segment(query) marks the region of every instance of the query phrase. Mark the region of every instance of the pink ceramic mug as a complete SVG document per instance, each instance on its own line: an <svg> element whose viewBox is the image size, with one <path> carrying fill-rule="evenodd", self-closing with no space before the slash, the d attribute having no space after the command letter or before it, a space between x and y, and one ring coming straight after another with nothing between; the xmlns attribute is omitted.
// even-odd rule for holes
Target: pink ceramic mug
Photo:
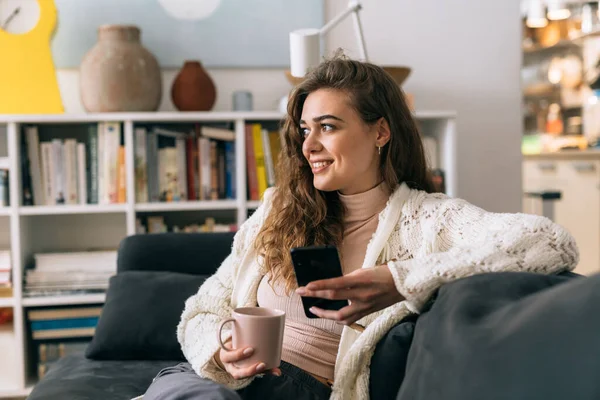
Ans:
<svg viewBox="0 0 600 400"><path fill-rule="evenodd" d="M222 330L225 324L233 321L232 339L233 349L249 347L254 349L252 356L235 364L239 367L245 367L262 362L266 364L266 370L279 367L281 360L281 354L283 339L285 320L285 312L280 310L261 307L245 307L233 309L232 317L221 322L218 331L218 340L221 346L224 350L229 351L224 345L222 338Z"/></svg>

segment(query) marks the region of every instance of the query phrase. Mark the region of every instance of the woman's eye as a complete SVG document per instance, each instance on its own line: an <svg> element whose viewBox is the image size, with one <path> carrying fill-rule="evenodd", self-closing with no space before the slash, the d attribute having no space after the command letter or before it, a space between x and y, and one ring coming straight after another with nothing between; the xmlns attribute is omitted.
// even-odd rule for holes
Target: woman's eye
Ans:
<svg viewBox="0 0 600 400"><path fill-rule="evenodd" d="M321 124L322 130L326 132L331 131L335 128L333 125L329 124Z"/></svg>
<svg viewBox="0 0 600 400"><path fill-rule="evenodd" d="M310 132L308 128L300 128L300 133L303 138L306 138Z"/></svg>

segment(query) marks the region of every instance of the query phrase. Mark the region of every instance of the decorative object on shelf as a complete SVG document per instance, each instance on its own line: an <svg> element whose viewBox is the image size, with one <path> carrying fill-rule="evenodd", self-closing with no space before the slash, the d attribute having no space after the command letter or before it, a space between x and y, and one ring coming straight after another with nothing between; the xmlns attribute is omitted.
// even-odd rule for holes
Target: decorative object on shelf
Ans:
<svg viewBox="0 0 600 400"><path fill-rule="evenodd" d="M527 12L527 17L526 22L528 27L534 28L538 28L545 27L548 23L545 13L545 8L542 0L529 0L529 6Z"/></svg>
<svg viewBox="0 0 600 400"><path fill-rule="evenodd" d="M251 92L243 90L238 90L233 93L232 98L232 107L233 111L253 111L253 97Z"/></svg>
<svg viewBox="0 0 600 400"><path fill-rule="evenodd" d="M178 110L183 111L210 111L214 105L216 98L216 88L213 81L199 61L186 61L174 81L172 86L171 93L173 103Z"/></svg>
<svg viewBox="0 0 600 400"><path fill-rule="evenodd" d="M2 61L0 67L0 113L7 114L39 114L60 113L64 112L50 47L50 41L57 19L57 11L53 0L0 0L0 45Z"/></svg>
<svg viewBox="0 0 600 400"><path fill-rule="evenodd" d="M80 68L80 88L82 103L88 112L156 111L160 104L162 92L162 81L161 72L156 58L146 49L142 45L140 39L140 30L137 26L125 25L103 25L98 30L98 43L85 55Z"/></svg>

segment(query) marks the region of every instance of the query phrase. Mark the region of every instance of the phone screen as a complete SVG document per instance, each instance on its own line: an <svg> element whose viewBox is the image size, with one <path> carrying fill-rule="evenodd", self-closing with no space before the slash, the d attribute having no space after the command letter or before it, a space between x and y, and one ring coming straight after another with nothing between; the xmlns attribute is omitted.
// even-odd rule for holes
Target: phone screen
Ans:
<svg viewBox="0 0 600 400"><path fill-rule="evenodd" d="M337 247L327 245L325 246L312 246L293 248L290 252L298 286L304 286L313 281L338 277L343 275ZM305 314L308 318L319 318L308 310L314 306L324 309L331 310L339 310L349 304L347 300L332 300L309 297L302 297L302 301Z"/></svg>

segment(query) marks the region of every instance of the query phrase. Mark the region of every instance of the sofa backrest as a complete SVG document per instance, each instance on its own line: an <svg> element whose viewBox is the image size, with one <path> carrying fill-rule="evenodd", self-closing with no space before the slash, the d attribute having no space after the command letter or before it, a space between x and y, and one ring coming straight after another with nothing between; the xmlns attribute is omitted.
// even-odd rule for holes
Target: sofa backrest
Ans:
<svg viewBox="0 0 600 400"><path fill-rule="evenodd" d="M118 273L131 270L152 271L167 271L185 273L197 275L212 275L231 251L234 233L178 233L144 234L130 236L121 241L118 252L117 269Z"/></svg>

